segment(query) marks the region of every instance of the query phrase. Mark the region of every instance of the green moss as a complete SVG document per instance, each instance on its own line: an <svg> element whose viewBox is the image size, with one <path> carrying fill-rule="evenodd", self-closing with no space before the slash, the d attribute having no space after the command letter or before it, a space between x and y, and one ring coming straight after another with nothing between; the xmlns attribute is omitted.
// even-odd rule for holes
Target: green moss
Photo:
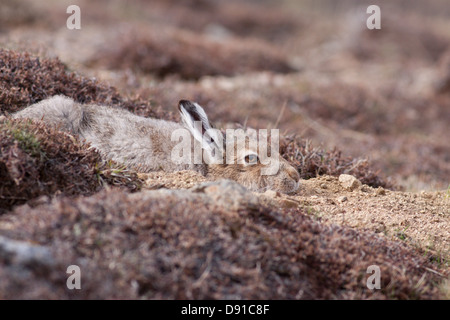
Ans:
<svg viewBox="0 0 450 320"><path fill-rule="evenodd" d="M35 134L30 126L30 123L23 123L18 125L11 125L9 129L14 140L18 142L21 149L32 156L38 158L42 160L46 158L46 155L41 146L39 139L35 135Z"/></svg>

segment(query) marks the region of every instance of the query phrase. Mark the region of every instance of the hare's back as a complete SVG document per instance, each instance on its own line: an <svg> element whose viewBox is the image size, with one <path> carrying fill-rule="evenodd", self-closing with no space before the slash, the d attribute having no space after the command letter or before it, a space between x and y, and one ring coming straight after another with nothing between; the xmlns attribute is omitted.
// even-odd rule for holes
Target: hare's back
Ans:
<svg viewBox="0 0 450 320"><path fill-rule="evenodd" d="M76 133L81 118L83 113L81 105L77 103L72 99L67 97L58 95L41 101L30 106L12 115L15 118L26 118L44 121L45 123L59 127L60 129Z"/></svg>

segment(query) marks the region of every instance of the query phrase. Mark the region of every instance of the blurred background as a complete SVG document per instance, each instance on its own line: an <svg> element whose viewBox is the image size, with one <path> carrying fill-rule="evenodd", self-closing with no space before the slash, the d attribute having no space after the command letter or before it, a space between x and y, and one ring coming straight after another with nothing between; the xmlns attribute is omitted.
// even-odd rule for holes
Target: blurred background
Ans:
<svg viewBox="0 0 450 320"><path fill-rule="evenodd" d="M258 128L280 128L283 135L300 137L329 150L335 148L349 156L369 159L373 167L400 188L411 191L449 188L450 178L450 7L448 0L415 1L407 0L396 1L268 0L160 0L148 1L2 0L0 7L0 48L29 53L44 58L59 58L70 70L115 86L123 96L138 97L149 102L150 110L160 110L157 116L176 120L176 105L179 99L193 99L204 105L213 121L222 126L232 126L239 123ZM367 30L367 7L373 3L381 7L381 30ZM81 30L69 30L66 25L68 5L78 5L81 10ZM137 113L149 115L151 111L144 108ZM0 59L0 66L8 62Z"/></svg>

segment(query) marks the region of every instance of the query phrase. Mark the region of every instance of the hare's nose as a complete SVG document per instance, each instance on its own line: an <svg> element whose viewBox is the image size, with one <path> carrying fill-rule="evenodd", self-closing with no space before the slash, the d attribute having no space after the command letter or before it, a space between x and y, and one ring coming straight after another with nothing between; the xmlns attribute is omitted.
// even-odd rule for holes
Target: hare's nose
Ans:
<svg viewBox="0 0 450 320"><path fill-rule="evenodd" d="M288 167L287 170L288 174L291 178L297 182L300 180L300 176L297 170L293 167Z"/></svg>

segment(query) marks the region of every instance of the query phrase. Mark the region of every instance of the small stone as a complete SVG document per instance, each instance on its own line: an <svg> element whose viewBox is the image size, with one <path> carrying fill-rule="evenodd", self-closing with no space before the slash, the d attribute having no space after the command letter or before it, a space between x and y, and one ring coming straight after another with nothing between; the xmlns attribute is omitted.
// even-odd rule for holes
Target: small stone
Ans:
<svg viewBox="0 0 450 320"><path fill-rule="evenodd" d="M427 199L431 199L432 197L432 195L431 194L426 192L427 191L421 191L420 193L421 197Z"/></svg>
<svg viewBox="0 0 450 320"><path fill-rule="evenodd" d="M351 175L345 174L341 174L339 177L339 181L342 187L346 189L351 191L356 189L360 187L361 186L361 182L358 179Z"/></svg>
<svg viewBox="0 0 450 320"><path fill-rule="evenodd" d="M323 189L327 189L329 187L324 183L323 183L319 185L321 186L320 187Z"/></svg>
<svg viewBox="0 0 450 320"><path fill-rule="evenodd" d="M281 205L285 208L294 208L298 206L298 203L294 201L286 199L285 199L281 201L280 200Z"/></svg>
<svg viewBox="0 0 450 320"><path fill-rule="evenodd" d="M342 196L338 198L337 201L341 203L342 203L348 200L349 199L345 196Z"/></svg>
<svg viewBox="0 0 450 320"><path fill-rule="evenodd" d="M385 195L386 193L385 189L381 187L378 187L376 190L376 195Z"/></svg>

